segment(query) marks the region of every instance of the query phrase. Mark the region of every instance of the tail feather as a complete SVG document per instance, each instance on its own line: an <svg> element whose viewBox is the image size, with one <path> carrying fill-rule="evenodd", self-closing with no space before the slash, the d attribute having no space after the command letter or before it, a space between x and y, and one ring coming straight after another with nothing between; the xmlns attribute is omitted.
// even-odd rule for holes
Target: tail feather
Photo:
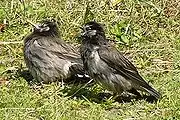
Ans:
<svg viewBox="0 0 180 120"><path fill-rule="evenodd" d="M86 73L85 72L82 64L72 64L74 65L70 66L69 70L70 70L72 74L78 74L82 75Z"/></svg>
<svg viewBox="0 0 180 120"><path fill-rule="evenodd" d="M151 87L147 88L144 88L145 90L146 91L151 95L155 97L157 99L161 98L161 94L153 88Z"/></svg>
<svg viewBox="0 0 180 120"><path fill-rule="evenodd" d="M89 75L86 74L84 68L82 64L76 64L72 65L69 69L71 73L71 74L77 76L81 78L82 77L86 78L90 78Z"/></svg>
<svg viewBox="0 0 180 120"><path fill-rule="evenodd" d="M82 64L75 64L71 66L70 66L69 70L71 75L71 78L66 81L68 82L72 82L73 79L73 83L87 83L91 80L89 76L85 74L84 68Z"/></svg>

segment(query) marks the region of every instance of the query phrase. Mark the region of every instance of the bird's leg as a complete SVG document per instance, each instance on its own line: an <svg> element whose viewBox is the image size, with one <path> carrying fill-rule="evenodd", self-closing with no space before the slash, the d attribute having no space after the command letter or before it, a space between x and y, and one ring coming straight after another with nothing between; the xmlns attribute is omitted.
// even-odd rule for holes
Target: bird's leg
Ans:
<svg viewBox="0 0 180 120"><path fill-rule="evenodd" d="M119 94L117 93L113 93L113 95L112 99L115 100L119 97Z"/></svg>
<svg viewBox="0 0 180 120"><path fill-rule="evenodd" d="M127 91L135 95L139 98L142 97L141 94L135 89L133 88Z"/></svg>
<svg viewBox="0 0 180 120"><path fill-rule="evenodd" d="M64 89L64 82L62 78L61 81L61 88Z"/></svg>

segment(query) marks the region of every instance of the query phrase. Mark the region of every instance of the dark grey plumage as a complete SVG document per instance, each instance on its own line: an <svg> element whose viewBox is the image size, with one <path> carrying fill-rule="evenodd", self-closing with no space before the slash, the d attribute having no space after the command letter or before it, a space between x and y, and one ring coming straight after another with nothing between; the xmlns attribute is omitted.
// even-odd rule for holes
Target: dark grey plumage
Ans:
<svg viewBox="0 0 180 120"><path fill-rule="evenodd" d="M28 68L33 77L39 81L40 82L47 83L64 79L68 79L68 78L76 76L77 74L82 75L84 75L84 70L82 61L80 55L77 48L75 48L61 39L60 40L59 31L56 22L52 21L45 21L41 23L43 24L35 25L34 24L34 28L33 32L24 39L24 57L26 65Z"/></svg>
<svg viewBox="0 0 180 120"><path fill-rule="evenodd" d="M135 66L118 51L109 44L108 41L105 36L105 33L102 26L98 23L94 21L93 21L86 23L83 28L82 37L82 44L80 50L81 55L84 65L85 69L89 75L90 77L109 90L114 92L115 93L120 94L125 91L127 91L139 96L141 96L139 92L137 90L148 92L151 95L158 99L161 95L144 80L139 74Z"/></svg>

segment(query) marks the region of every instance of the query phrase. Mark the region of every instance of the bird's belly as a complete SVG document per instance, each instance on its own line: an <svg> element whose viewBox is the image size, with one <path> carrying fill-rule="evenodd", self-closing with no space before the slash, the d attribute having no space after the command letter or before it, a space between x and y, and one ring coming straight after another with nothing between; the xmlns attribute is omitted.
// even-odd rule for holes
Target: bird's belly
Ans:
<svg viewBox="0 0 180 120"><path fill-rule="evenodd" d="M95 75L101 73L99 72L103 70L103 68L99 67L104 63L100 60L100 56L99 56L97 51L93 51L89 57L87 61L88 71L88 72L90 75L91 76L95 77Z"/></svg>
<svg viewBox="0 0 180 120"><path fill-rule="evenodd" d="M110 72L108 73L104 73L100 74L100 76L99 77L95 77L96 81L101 85L105 87L107 89L114 92L115 93L121 94L123 91L130 90L132 88L132 84L130 82L120 75L111 73Z"/></svg>
<svg viewBox="0 0 180 120"><path fill-rule="evenodd" d="M53 59L52 57L50 61L46 56L47 59L46 60L44 59L45 60L39 59L33 60L32 63L31 67L29 69L31 72L34 78L35 77L38 81L42 82L43 81L44 83L56 81L62 79L66 79L68 73L67 71L67 67L61 66L61 64L57 65L59 64L53 63L53 62L52 58ZM66 69L65 71L63 70Z"/></svg>
<svg viewBox="0 0 180 120"><path fill-rule="evenodd" d="M100 59L100 57L97 52L98 51L93 51L89 57L88 61L87 59L88 73L91 77L92 78L102 86L109 90L114 91L115 91L113 86L114 86L111 80L111 79L108 78L110 74L108 74L112 71L110 71L108 65Z"/></svg>
<svg viewBox="0 0 180 120"><path fill-rule="evenodd" d="M87 63L88 63L88 74L99 83L99 84L107 89L116 93L121 93L125 90L127 90L131 89L132 86L130 82L125 78L119 74L117 74L114 72L115 70L107 65L104 61L101 60L99 55L97 55L99 54L95 52L91 54Z"/></svg>

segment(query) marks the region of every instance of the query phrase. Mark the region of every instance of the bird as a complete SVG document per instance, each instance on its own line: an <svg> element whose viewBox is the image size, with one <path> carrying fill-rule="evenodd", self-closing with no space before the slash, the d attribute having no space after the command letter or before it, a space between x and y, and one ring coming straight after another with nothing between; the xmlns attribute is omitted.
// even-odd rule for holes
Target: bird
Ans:
<svg viewBox="0 0 180 120"><path fill-rule="evenodd" d="M86 23L80 28L82 29L81 34L81 42L80 51L81 57L83 61L85 71L87 72L91 79L93 79L99 84L106 89L113 92L116 95L122 95L122 93L129 93L139 97L143 97L142 96L139 92L139 91L146 92L156 100L160 98L161 94L147 83L140 75L138 72L137 68L119 51L109 43L108 39L106 39L105 31L104 30L103 25L95 21L91 21Z"/></svg>
<svg viewBox="0 0 180 120"><path fill-rule="evenodd" d="M52 20L46 19L48 20L44 20L39 24L35 24L28 20L28 22L32 24L34 26L33 30L31 34L27 35L24 40L24 57L25 63L34 79L41 83L50 83L52 82L66 80L75 77L84 77L84 76L88 78L88 75L85 74L83 64L78 48L75 47L61 39L60 35L60 31L58 27L57 23L53 18Z"/></svg>

